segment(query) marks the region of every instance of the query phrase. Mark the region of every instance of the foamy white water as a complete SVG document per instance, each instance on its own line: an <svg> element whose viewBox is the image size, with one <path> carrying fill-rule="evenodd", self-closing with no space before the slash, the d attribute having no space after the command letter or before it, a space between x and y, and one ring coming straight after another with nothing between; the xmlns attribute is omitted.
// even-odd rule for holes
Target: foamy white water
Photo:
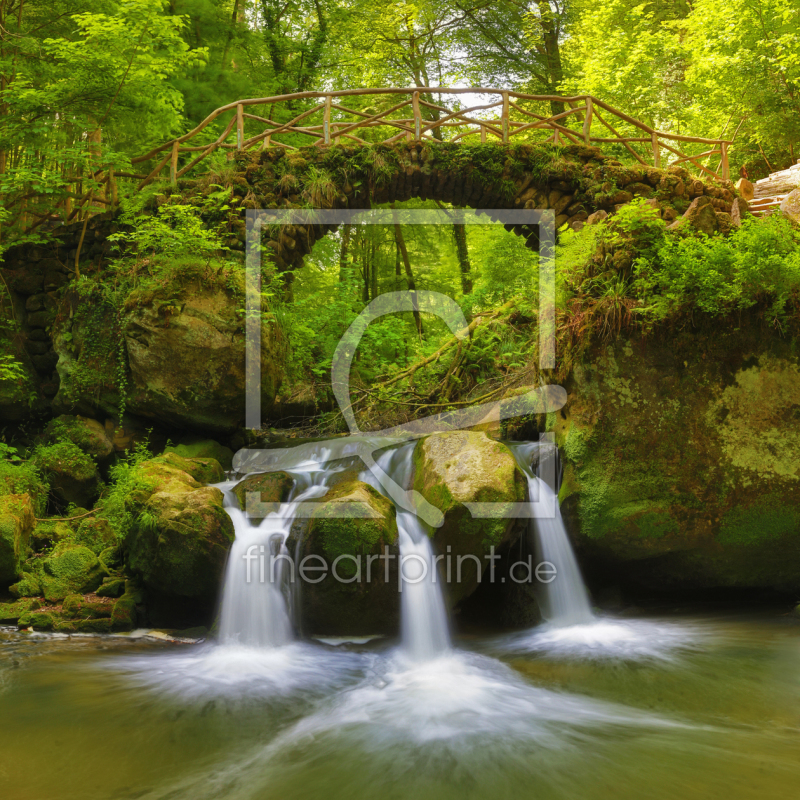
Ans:
<svg viewBox="0 0 800 800"><path fill-rule="evenodd" d="M451 646L446 609L429 536L419 518L411 512L397 508L398 541L401 563L401 616L403 647L409 657L418 661L425 661L446 653ZM397 485L409 490L413 474L413 453L416 442L412 442L383 453L377 460L378 465ZM361 479L380 491L383 487L370 471L361 473Z"/></svg>
<svg viewBox="0 0 800 800"><path fill-rule="evenodd" d="M555 462L541 460L537 470L540 474L534 474L531 468L531 458L537 451L544 456L540 443L511 444L513 451L519 465L527 475L529 498L541 497L554 512L553 518L539 517L531 520L530 528L535 537L536 547L542 561L551 562L557 568L557 576L549 583L542 583L540 587L542 615L554 626L590 625L595 619L578 564L562 519L555 487L541 477L546 462L555 476ZM548 458L555 458L555 452L548 454Z"/></svg>
<svg viewBox="0 0 800 800"><path fill-rule="evenodd" d="M225 509L231 518L235 529L235 539L228 558L222 596L219 641L223 645L258 647L281 647L294 639L290 602L292 596L288 570L290 556L285 544L296 516L298 504L304 500L320 497L325 494L327 481L332 473L313 466L304 468L300 463L293 474L295 483L289 502L282 504L278 512L270 513L262 520L249 519L240 507L230 482L218 485L225 495Z"/></svg>

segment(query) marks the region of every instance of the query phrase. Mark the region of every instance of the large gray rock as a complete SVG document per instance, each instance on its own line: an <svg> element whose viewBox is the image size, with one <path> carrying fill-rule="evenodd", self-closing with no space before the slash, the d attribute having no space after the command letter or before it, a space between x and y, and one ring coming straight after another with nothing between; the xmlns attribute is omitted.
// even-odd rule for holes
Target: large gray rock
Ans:
<svg viewBox="0 0 800 800"><path fill-rule="evenodd" d="M167 425L228 433L244 422L245 396L245 334L243 316L243 274L233 274L229 284L211 284L189 279L182 283L177 275L174 285L133 292L125 301L121 324L115 315L102 308L88 309L94 298L66 298L77 310L71 315L64 313L54 335L54 347L59 357L57 368L61 384L52 406L57 413L90 416L116 417L123 406L132 415ZM260 395L264 414L270 410L282 380L285 354L282 335L278 326L265 319L262 324Z"/></svg>

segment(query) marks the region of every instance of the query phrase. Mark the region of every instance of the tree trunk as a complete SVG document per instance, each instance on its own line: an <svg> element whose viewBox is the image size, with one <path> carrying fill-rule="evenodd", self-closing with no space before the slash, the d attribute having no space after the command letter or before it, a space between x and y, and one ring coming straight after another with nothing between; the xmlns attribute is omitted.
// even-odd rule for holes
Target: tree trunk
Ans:
<svg viewBox="0 0 800 800"><path fill-rule="evenodd" d="M453 230L460 270L462 291L464 295L472 293L473 283L471 273L471 266L469 258L466 227L464 224L454 223Z"/></svg>
<svg viewBox="0 0 800 800"><path fill-rule="evenodd" d="M405 242L402 233L401 227L397 220L397 216L395 212L394 232L396 245L402 259L404 265L409 291L415 293L416 287ZM420 313L418 309L413 310L414 319L419 337L423 336L423 327ZM393 212L395 211L394 204L392 204Z"/></svg>
<svg viewBox="0 0 800 800"><path fill-rule="evenodd" d="M349 224L345 224L343 231L340 253L339 266L339 284L346 282L348 275L348 266L347 262L352 226Z"/></svg>

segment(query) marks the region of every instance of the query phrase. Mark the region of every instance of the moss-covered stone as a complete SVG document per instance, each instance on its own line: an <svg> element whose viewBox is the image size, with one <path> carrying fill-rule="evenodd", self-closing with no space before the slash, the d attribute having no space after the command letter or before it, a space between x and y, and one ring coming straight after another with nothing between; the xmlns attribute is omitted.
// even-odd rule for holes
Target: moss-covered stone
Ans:
<svg viewBox="0 0 800 800"><path fill-rule="evenodd" d="M91 517L77 522L77 529L72 536L73 541L88 548L98 556L107 549L112 548L118 543L117 536L107 519Z"/></svg>
<svg viewBox="0 0 800 800"><path fill-rule="evenodd" d="M188 474L195 481L199 484L210 483L218 483L225 480L225 474L219 462L209 457L186 457L174 452L167 452L142 464L140 470L143 478L159 481L165 480L169 481L177 475L176 471ZM179 474L176 479L183 481Z"/></svg>
<svg viewBox="0 0 800 800"><path fill-rule="evenodd" d="M177 446L167 448L165 452L174 452L183 457L191 459L200 458L208 458L213 459L220 463L222 469L226 471L232 468L233 451L229 448L222 445L214 440L193 438L190 437L182 440Z"/></svg>
<svg viewBox="0 0 800 800"><path fill-rule="evenodd" d="M19 619L27 613L37 610L41 606L41 601L35 598L24 598L11 603L0 603L0 624L17 624Z"/></svg>
<svg viewBox="0 0 800 800"><path fill-rule="evenodd" d="M62 415L49 422L44 431L45 437L50 444L57 444L64 441L70 441L100 464L107 464L114 454L114 447L112 441L108 438L105 426L96 420L82 416Z"/></svg>
<svg viewBox="0 0 800 800"><path fill-rule="evenodd" d="M97 589L96 594L101 597L119 598L124 593L125 587L125 579L121 577L105 577L100 587Z"/></svg>
<svg viewBox="0 0 800 800"><path fill-rule="evenodd" d="M395 633L399 626L399 610L400 598L397 581L398 536L395 509L391 502L352 474L331 486L303 532L299 525L292 533L289 544L292 553L299 541L298 565L307 564L310 581L303 583L301 593L303 626L309 633L333 635L360 635L374 633ZM361 516L355 517L341 517L341 503L352 504L350 508ZM310 571L324 563L328 568L327 573L315 573ZM379 557L387 554L392 558L388 561ZM310 582L319 577L324 577L319 583ZM386 573L387 562L389 566L388 581Z"/></svg>
<svg viewBox="0 0 800 800"><path fill-rule="evenodd" d="M21 579L9 587L9 591L14 597L21 598L36 597L42 595L42 585L38 574L30 572L23 572Z"/></svg>
<svg viewBox="0 0 800 800"><path fill-rule="evenodd" d="M68 594L93 592L99 587L106 573L95 554L88 548L68 542L64 542L57 545L51 554L43 560L41 581L45 599L51 602L62 601Z"/></svg>
<svg viewBox="0 0 800 800"><path fill-rule="evenodd" d="M289 497L295 482L294 478L286 472L280 471L250 475L235 485L233 491L237 498L241 509L247 511L247 493L259 493L257 499L264 503L276 503L285 502Z"/></svg>
<svg viewBox="0 0 800 800"><path fill-rule="evenodd" d="M54 630L58 621L58 616L51 612L41 611L31 611L25 613L19 617L17 624L20 629L25 629L32 628L36 631L41 631L46 632Z"/></svg>
<svg viewBox="0 0 800 800"><path fill-rule="evenodd" d="M734 329L696 318L694 328L596 347L574 368L567 386L571 400L554 427L565 465L560 495L563 513L590 579L628 582L653 588L741 586L795 591L800 589L800 440L797 410L800 406L799 340L764 331L757 320L743 318Z"/></svg>
<svg viewBox="0 0 800 800"><path fill-rule="evenodd" d="M110 620L110 624L111 630L117 632L133 630L136 626L137 618L137 613L136 609L137 601L137 595L133 592L126 592L123 596L118 599L114 604Z"/></svg>
<svg viewBox="0 0 800 800"><path fill-rule="evenodd" d="M30 543L30 537L35 523L33 504L28 494L0 496L0 585L7 585L21 576L23 562L27 555Z"/></svg>
<svg viewBox="0 0 800 800"><path fill-rule="evenodd" d="M477 589L479 572L475 557L485 567L490 563L484 559L491 551L509 543L515 535L514 518L504 518L500 513L496 518L474 519L467 507L467 503L511 503L524 501L526 482L512 454L505 445L489 438L484 432L456 431L429 436L418 444L414 455L415 463L414 488L444 514L444 524L432 532L437 553L449 553L455 565L461 557L461 580L448 584L448 597L454 605Z"/></svg>
<svg viewBox="0 0 800 800"><path fill-rule="evenodd" d="M31 535L31 547L36 552L43 552L50 549L56 544L73 536L73 531L66 522L58 520L48 520L38 520Z"/></svg>
<svg viewBox="0 0 800 800"><path fill-rule="evenodd" d="M142 580L150 601L162 605L169 617L170 598L190 598L197 606L201 616L212 608L216 600L228 551L234 537L232 521L224 509L222 491L212 487L203 487L197 479L215 479L221 475L221 466L213 459L186 459L174 453L167 453L138 467L144 479L129 501L136 521L124 542L125 559L128 571Z"/></svg>
<svg viewBox="0 0 800 800"><path fill-rule="evenodd" d="M63 441L56 444L37 448L32 459L36 465L48 479L51 493L64 505L71 503L80 506L90 507L99 494L101 484L99 472L94 461L75 444L70 441Z"/></svg>
<svg viewBox="0 0 800 800"><path fill-rule="evenodd" d="M113 606L113 601L99 600L81 595L68 595L63 601L61 608L61 614L64 618L78 620L110 618Z"/></svg>

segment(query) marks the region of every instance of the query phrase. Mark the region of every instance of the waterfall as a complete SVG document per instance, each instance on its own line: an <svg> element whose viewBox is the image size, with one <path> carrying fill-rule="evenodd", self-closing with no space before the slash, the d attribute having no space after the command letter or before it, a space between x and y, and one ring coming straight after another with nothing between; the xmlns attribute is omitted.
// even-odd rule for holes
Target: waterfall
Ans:
<svg viewBox="0 0 800 800"><path fill-rule="evenodd" d="M318 445L266 452L259 463L284 470L296 479L289 501L276 513L270 514L261 521L248 519L241 509L229 483L219 485L225 495L225 507L234 524L235 536L226 571L220 619L220 639L221 643L274 648L294 639L290 588L286 566L289 554L285 545L301 501L324 496L333 470L322 462L343 458L358 452L357 438L372 451L386 447L375 463L397 486L385 487L369 469L361 472L358 478L386 496L397 494L397 487L409 490L413 474L414 441L397 445L397 440L375 437L349 437L338 442L328 442L322 451ZM401 592L402 648L407 656L418 661L428 660L449 651L450 640L446 610L429 537L420 519L414 513L397 507L398 542L402 569ZM270 573L270 554L288 557L279 560L274 581ZM259 557L250 562L250 579L248 583L246 556L249 552Z"/></svg>
<svg viewBox="0 0 800 800"><path fill-rule="evenodd" d="M409 511L397 508L398 541L401 563L401 616L403 649L410 658L417 661L426 661L441 655L450 649L450 640L446 610L429 536L419 518ZM416 442L411 442L382 453L377 460L379 467L399 485L405 489L409 489L413 475L413 454ZM368 470L359 477L380 491L382 486Z"/></svg>
<svg viewBox="0 0 800 800"><path fill-rule="evenodd" d="M563 522L555 489L556 460L557 452L553 446L536 443L511 443L510 447L520 467L527 476L529 498L539 497L553 508L554 517L536 517L530 521L530 532L535 539L541 560L554 564L558 572L555 578L551 583L542 583L542 604L544 617L554 625L559 627L591 623L595 621L581 573ZM536 475L531 467L532 456L536 451L540 456ZM547 473L552 473L551 483L547 479Z"/></svg>
<svg viewBox="0 0 800 800"><path fill-rule="evenodd" d="M285 544L296 516L298 503L324 495L328 479L332 472L324 470L291 472L296 481L288 502L283 504L278 512L268 514L263 520L248 519L228 483L220 485L224 495L224 506L234 525L235 539L230 551L225 576L220 616L220 642L225 645L241 645L253 647L277 647L288 643L294 639L291 604L292 594L289 579L289 554ZM247 560L248 553L256 557ZM275 556L274 566L269 556Z"/></svg>

